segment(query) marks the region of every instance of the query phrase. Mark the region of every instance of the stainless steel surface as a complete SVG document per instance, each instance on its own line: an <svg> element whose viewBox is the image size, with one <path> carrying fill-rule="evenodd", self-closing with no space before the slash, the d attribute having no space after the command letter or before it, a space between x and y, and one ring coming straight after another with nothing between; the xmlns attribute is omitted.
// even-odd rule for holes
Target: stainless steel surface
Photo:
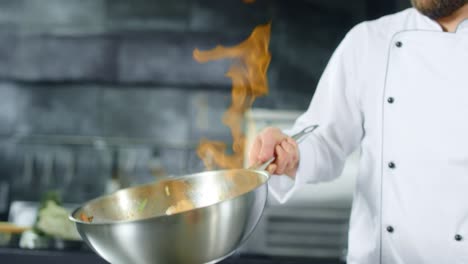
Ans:
<svg viewBox="0 0 468 264"><path fill-rule="evenodd" d="M215 263L227 257L245 242L259 221L267 201L267 183L269 176L265 170L239 169L207 172L171 179L163 180L152 184L121 190L111 195L96 199L77 209L71 214L70 219L75 222L81 236L98 254L111 263L172 263ZM311 132L318 126L311 126L293 136L297 140ZM87 219L92 219L90 223Z"/></svg>
<svg viewBox="0 0 468 264"><path fill-rule="evenodd" d="M293 139L297 141L298 141L302 140L305 136L311 133L316 129L318 128L318 125L312 125L303 129L303 130L296 134L292 136Z"/></svg>
<svg viewBox="0 0 468 264"><path fill-rule="evenodd" d="M267 181L269 177L266 172L241 169L225 171L206 172L119 191L111 195L93 200L73 212L70 219L76 223L80 235L98 254L111 263L206 263L220 260L228 256L245 241L260 219L267 197ZM94 217L92 223L81 221L79 216L83 213Z"/></svg>
<svg viewBox="0 0 468 264"><path fill-rule="evenodd" d="M260 165L255 165L250 168L251 169L266 170L269 165L277 158L273 157L271 158L262 164Z"/></svg>
<svg viewBox="0 0 468 264"><path fill-rule="evenodd" d="M296 134L293 135L292 138L299 143L301 140L305 138L305 136L311 133L317 128L320 126L316 125L312 125L305 128L301 131ZM275 157L273 157L271 158L262 164L258 165L259 164L256 164L250 167L250 169L259 170L266 170L266 169L275 159Z"/></svg>

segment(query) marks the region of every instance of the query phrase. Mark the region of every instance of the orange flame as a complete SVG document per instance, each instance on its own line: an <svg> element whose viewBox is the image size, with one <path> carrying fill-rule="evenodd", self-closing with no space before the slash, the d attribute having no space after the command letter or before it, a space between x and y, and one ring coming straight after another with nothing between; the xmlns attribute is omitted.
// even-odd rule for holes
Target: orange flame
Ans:
<svg viewBox="0 0 468 264"><path fill-rule="evenodd" d="M242 1L246 4L251 4L255 2L257 0L244 0Z"/></svg>
<svg viewBox="0 0 468 264"><path fill-rule="evenodd" d="M197 151L198 156L202 159L207 169L214 169L216 166L220 168L231 169L243 167L243 159L245 144L245 137L243 130L244 114L250 108L257 97L268 94L267 70L271 59L271 55L268 49L269 45L271 29L271 23L257 26L248 39L236 46L232 47L217 46L216 48L206 51L194 50L193 55L195 60L201 63L228 58L234 60L234 63L225 75L232 79L232 101L231 105L223 117L223 123L230 128L233 139L232 155L225 154L227 146L224 142L216 141L211 141L204 139L201 141Z"/></svg>

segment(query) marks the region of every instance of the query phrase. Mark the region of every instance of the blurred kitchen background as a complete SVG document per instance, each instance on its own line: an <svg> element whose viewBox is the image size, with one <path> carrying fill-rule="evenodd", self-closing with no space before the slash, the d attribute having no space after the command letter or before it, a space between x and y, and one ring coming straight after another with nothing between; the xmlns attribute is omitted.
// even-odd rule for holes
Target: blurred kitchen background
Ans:
<svg viewBox="0 0 468 264"><path fill-rule="evenodd" d="M221 122L222 115L230 104L231 80L224 75L232 63L228 60L198 64L191 56L195 48L210 49L218 45L235 45L247 38L255 26L272 21L272 28L270 48L272 59L268 72L270 90L268 96L257 99L251 119L256 122L255 131L268 124L288 126L299 113L307 108L321 74L331 54L345 34L354 24L410 7L409 0L258 0L250 4L237 0L2 0L0 4L0 222L19 218L12 214L12 202L37 203L44 193L53 190L58 191L64 203L78 204L116 189L204 170L203 164L194 151L202 138L232 142L230 131ZM284 206L278 206L271 200L271 208L278 208L266 212L263 223L244 251L262 254L273 254L285 256L338 258L345 254L347 222L352 196L352 179L336 187L324 186L322 190L308 189ZM321 236L315 243L313 237L319 232ZM318 225L315 231L311 222ZM310 235L301 238L301 233Z"/></svg>

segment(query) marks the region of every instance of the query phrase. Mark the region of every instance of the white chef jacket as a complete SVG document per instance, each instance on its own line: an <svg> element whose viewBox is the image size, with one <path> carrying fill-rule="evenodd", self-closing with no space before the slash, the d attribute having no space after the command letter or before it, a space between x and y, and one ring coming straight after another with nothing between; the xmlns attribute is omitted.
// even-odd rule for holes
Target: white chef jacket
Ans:
<svg viewBox="0 0 468 264"><path fill-rule="evenodd" d="M295 182L284 176L272 177L269 183L271 193L284 203L296 187L303 184L332 180L341 174L347 156L356 149L360 148L361 156L350 221L348 258L348 264L405 263L468 263L468 81L468 20L462 22L455 33L447 33L434 21L424 16L414 9L408 9L402 12L358 25L349 32L332 57L324 73L308 110L298 119L290 132L296 132L308 125L319 124L319 128L299 145L300 161Z"/></svg>

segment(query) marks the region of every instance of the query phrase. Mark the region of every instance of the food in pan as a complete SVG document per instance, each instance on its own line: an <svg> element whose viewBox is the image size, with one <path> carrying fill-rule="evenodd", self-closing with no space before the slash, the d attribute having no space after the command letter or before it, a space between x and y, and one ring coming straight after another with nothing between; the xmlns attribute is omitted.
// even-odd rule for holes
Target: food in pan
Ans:
<svg viewBox="0 0 468 264"><path fill-rule="evenodd" d="M195 205L189 200L181 200L176 203L176 204L169 207L166 211L166 215L171 215L180 212L186 211L195 208Z"/></svg>
<svg viewBox="0 0 468 264"><path fill-rule="evenodd" d="M85 222L91 223L92 222L94 217L92 216L88 216L84 213L82 212L80 215L80 219Z"/></svg>

